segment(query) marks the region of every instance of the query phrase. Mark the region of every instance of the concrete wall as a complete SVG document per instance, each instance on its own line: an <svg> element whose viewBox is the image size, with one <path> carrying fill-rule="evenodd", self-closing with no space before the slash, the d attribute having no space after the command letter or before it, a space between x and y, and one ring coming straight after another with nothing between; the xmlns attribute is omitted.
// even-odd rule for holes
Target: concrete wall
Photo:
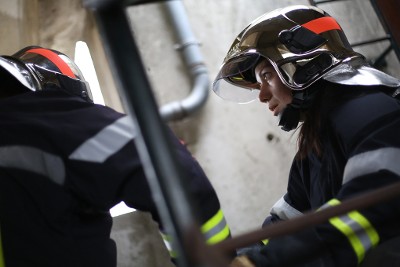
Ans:
<svg viewBox="0 0 400 267"><path fill-rule="evenodd" d="M285 133L276 126L276 119L271 115L266 106L258 103L239 105L223 101L211 92L208 101L200 112L184 120L170 124L174 131L187 143L189 148L207 173L219 196L228 222L234 236L259 227L262 221L275 201L285 192L288 170L295 149L296 133ZM19 48L29 44L37 44L60 50L73 57L74 42L81 40L88 42L96 67L106 104L118 110L123 111L102 47L93 19L90 13L83 9L79 0L52 1L48 0L0 0L0 33L2 41L0 45L0 54L8 54ZM158 102L160 106L175 100L184 98L190 93L191 83L180 53L175 48L176 41L163 4L149 4L127 8L131 22L132 30L142 54L144 63ZM270 10L292 4L307 4L308 0L201 0L185 0L184 2L193 32L201 44L201 49L211 80L215 77L225 54L234 38L252 19ZM136 212L115 218L115 223L112 235L117 241L119 250L119 266L169 266L168 257L157 232L157 227L147 214ZM352 43L383 35L383 30L368 1L364 0L350 0L321 6L338 19ZM383 43L355 48L371 58L377 56L388 44ZM400 67L393 51L387 58L387 72L399 76Z"/></svg>

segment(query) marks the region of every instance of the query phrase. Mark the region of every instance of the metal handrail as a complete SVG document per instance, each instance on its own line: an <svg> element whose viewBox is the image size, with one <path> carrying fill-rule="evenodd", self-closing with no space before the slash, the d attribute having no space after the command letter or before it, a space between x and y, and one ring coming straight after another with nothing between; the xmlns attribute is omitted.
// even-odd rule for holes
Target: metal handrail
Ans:
<svg viewBox="0 0 400 267"><path fill-rule="evenodd" d="M316 225L326 222L331 218L356 210L363 209L392 199L396 197L400 197L400 182L398 182L393 184L365 193L347 200L343 200L340 205L330 207L316 211L311 211L299 217L269 225L262 229L243 234L230 240L224 241L218 244L214 245L215 248L225 253L241 248L255 244L265 239L291 234Z"/></svg>

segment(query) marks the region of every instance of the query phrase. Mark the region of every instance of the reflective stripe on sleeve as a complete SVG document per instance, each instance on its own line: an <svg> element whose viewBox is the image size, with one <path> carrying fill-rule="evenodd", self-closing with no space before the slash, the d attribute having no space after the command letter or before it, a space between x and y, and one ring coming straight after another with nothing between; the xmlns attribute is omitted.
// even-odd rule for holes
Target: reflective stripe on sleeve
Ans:
<svg viewBox="0 0 400 267"><path fill-rule="evenodd" d="M357 177L377 172L381 170L387 170L396 174L400 176L400 164L398 164L398 160L400 157L400 149L392 147L387 147L365 152L354 156L349 159L345 167L343 179L343 184L348 182Z"/></svg>
<svg viewBox="0 0 400 267"><path fill-rule="evenodd" d="M220 242L224 240L229 236L230 232L229 228L224 217L222 210L219 210L215 215L201 226L201 231L204 235L207 244L214 244Z"/></svg>
<svg viewBox="0 0 400 267"><path fill-rule="evenodd" d="M301 212L294 208L285 201L284 197L281 197L273 206L270 213L273 214L277 215L280 219L285 220L291 219L299 216L303 214Z"/></svg>
<svg viewBox="0 0 400 267"><path fill-rule="evenodd" d="M164 234L164 233L160 231L160 233L162 237L164 243L169 253L171 258L177 258L177 252L173 250L172 245L172 237L170 235Z"/></svg>
<svg viewBox="0 0 400 267"><path fill-rule="evenodd" d="M270 213L275 215L279 217L279 218L283 220L288 220L302 215L304 214L293 207L288 203L286 201L283 195L273 206L271 209ZM265 245L267 245L269 241L269 239L265 239L260 241Z"/></svg>
<svg viewBox="0 0 400 267"><path fill-rule="evenodd" d="M207 244L214 244L222 241L228 238L230 234L230 230L227 224L223 214L222 210L219 210L216 214L205 223L201 227L201 231L205 238ZM177 252L173 250L172 241L172 236L171 236L160 231L162 238L167 249L169 253L172 258L177 258Z"/></svg>
<svg viewBox="0 0 400 267"><path fill-rule="evenodd" d="M47 177L55 183L60 185L64 184L65 178L65 166L63 160L58 156L41 150L33 147L25 146L6 146L4 147L0 147L0 166L18 169L28 171L42 175Z"/></svg>
<svg viewBox="0 0 400 267"><path fill-rule="evenodd" d="M334 226L338 230L346 236L354 251L357 257L359 263L363 260L367 251L371 248L376 246L379 242L379 236L377 232L368 220L362 214L357 211L353 211L346 214L336 217L334 217L329 220L330 224ZM322 209L331 206L339 205L340 201L336 199L332 199L321 208Z"/></svg>
<svg viewBox="0 0 400 267"><path fill-rule="evenodd" d="M2 246L1 230L0 228L0 267L5 267L5 263L3 251Z"/></svg>
<svg viewBox="0 0 400 267"><path fill-rule="evenodd" d="M74 151L69 157L70 159L101 163L106 160L120 149L127 143L135 137L135 130L133 125L129 116L124 116L113 123L109 125L103 129L94 136L87 140Z"/></svg>

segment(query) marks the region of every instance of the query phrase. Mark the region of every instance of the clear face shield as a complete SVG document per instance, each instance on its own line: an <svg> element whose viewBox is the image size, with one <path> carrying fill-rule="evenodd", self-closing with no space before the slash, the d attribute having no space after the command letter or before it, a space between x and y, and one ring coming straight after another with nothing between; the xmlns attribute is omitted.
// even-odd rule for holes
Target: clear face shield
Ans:
<svg viewBox="0 0 400 267"><path fill-rule="evenodd" d="M259 54L248 54L232 59L223 65L213 83L212 89L217 95L223 99L237 103L243 104L251 102L257 99L259 95L259 84L255 77L254 68L261 58Z"/></svg>

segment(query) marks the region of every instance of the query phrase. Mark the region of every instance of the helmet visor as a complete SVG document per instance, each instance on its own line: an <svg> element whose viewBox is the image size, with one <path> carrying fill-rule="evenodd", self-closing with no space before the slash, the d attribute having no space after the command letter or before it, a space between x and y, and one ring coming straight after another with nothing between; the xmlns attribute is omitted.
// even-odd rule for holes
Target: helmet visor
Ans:
<svg viewBox="0 0 400 267"><path fill-rule="evenodd" d="M259 96L259 84L255 78L254 69L260 58L260 55L256 54L248 54L238 57L236 57L223 65L216 78L213 83L213 91L220 97L226 100L235 102L236 103L248 103L254 101Z"/></svg>

